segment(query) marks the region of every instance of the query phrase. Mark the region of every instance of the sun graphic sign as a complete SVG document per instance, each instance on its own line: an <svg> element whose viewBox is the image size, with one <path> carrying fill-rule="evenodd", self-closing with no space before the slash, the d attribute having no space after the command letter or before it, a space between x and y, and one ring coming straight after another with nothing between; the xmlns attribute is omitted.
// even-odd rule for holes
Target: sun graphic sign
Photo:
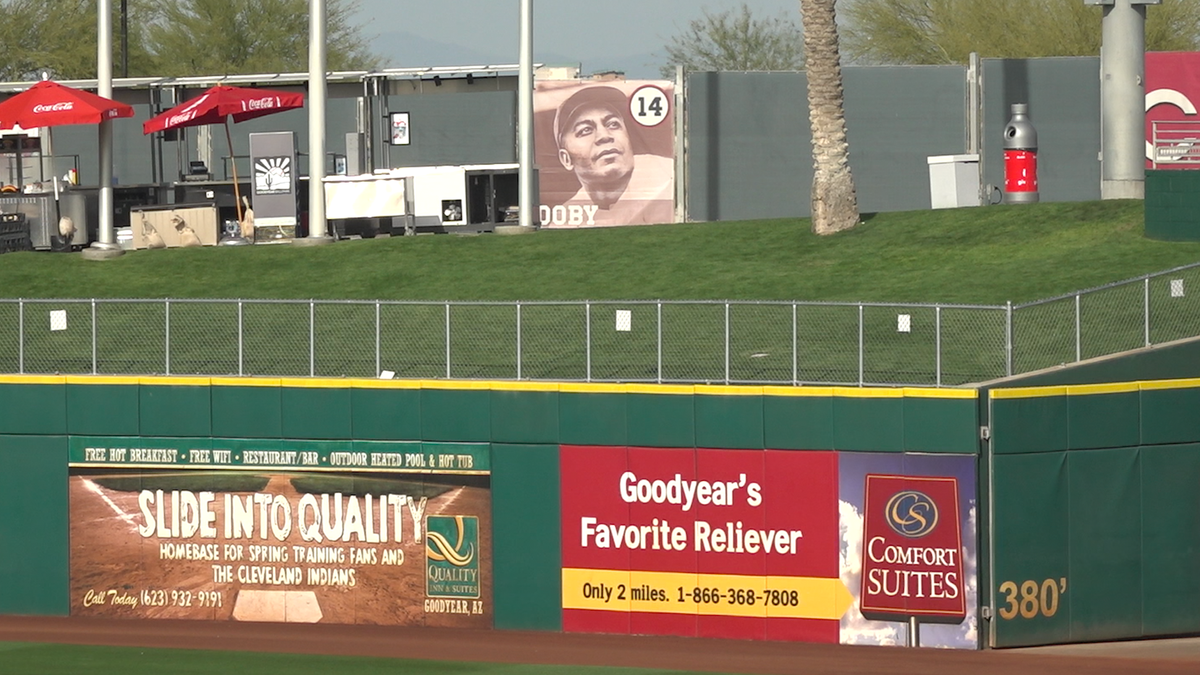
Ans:
<svg viewBox="0 0 1200 675"><path fill-rule="evenodd" d="M282 156L278 157L267 157L258 159L254 166L254 194L259 195L284 194L291 192L293 179L291 157Z"/></svg>

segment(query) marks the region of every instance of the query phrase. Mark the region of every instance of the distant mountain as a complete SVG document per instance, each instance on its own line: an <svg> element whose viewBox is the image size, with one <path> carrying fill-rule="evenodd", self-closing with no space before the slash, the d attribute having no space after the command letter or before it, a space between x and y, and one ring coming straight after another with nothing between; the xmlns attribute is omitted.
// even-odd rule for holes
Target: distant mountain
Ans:
<svg viewBox="0 0 1200 675"><path fill-rule="evenodd" d="M392 31L378 35L371 42L372 50L383 59L385 67L412 68L431 66L465 66L515 64L520 56L506 44L482 44L472 47L433 40L404 31ZM623 56L610 56L582 59L555 53L535 52L535 60L546 65L581 65L583 75L606 71L622 71L631 79L657 79L660 59L651 53Z"/></svg>
<svg viewBox="0 0 1200 675"><path fill-rule="evenodd" d="M517 62L517 55L502 46L482 44L475 48L432 40L407 32L392 31L380 34L371 41L372 50L383 59L385 67L412 68L430 66L493 65Z"/></svg>
<svg viewBox="0 0 1200 675"><path fill-rule="evenodd" d="M582 74L587 75L599 72L614 71L620 71L625 73L628 79L660 79L659 69L664 59L652 53L644 53L627 56L608 56L582 59Z"/></svg>

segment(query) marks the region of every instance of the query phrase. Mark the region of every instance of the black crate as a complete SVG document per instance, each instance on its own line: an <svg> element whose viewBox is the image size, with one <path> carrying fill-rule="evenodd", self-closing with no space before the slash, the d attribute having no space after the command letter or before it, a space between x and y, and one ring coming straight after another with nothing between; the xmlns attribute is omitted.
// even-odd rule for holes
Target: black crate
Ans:
<svg viewBox="0 0 1200 675"><path fill-rule="evenodd" d="M30 226L24 213L6 213L0 215L0 253L15 251L25 251L32 250Z"/></svg>
<svg viewBox="0 0 1200 675"><path fill-rule="evenodd" d="M25 213L4 213L0 215L0 235L23 233L28 237L30 233L30 228Z"/></svg>
<svg viewBox="0 0 1200 675"><path fill-rule="evenodd" d="M24 230L25 231L0 234L0 254L8 252L21 251L31 251L33 248L28 228Z"/></svg>

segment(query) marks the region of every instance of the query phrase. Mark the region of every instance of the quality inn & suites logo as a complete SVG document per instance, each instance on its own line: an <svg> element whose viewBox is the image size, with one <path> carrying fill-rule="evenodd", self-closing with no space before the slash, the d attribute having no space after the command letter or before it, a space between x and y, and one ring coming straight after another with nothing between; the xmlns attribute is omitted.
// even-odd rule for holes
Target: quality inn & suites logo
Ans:
<svg viewBox="0 0 1200 675"><path fill-rule="evenodd" d="M478 518L474 516L428 516L426 520L426 593L428 597L457 598L480 598L479 558L479 529Z"/></svg>

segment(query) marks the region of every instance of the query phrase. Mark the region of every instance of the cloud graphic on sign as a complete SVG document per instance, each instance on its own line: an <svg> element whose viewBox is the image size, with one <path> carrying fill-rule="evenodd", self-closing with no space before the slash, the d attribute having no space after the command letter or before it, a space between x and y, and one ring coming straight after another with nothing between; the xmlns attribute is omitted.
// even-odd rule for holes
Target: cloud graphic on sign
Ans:
<svg viewBox="0 0 1200 675"><path fill-rule="evenodd" d="M863 517L854 505L839 499L839 531L841 543L840 558L840 578L856 599L841 620L840 638L841 644L872 645L904 645L906 629L899 623L866 620L860 612L858 598L861 586Z"/></svg>
<svg viewBox="0 0 1200 675"><path fill-rule="evenodd" d="M860 611L858 597L861 589L863 516L853 504L839 500L840 578L856 599L841 620L840 629L841 644L903 646L907 640L907 625L900 622L872 621L863 617ZM966 594L967 618L958 625L922 624L920 629L921 647L973 649L978 646L978 620L977 553L965 545L962 550L964 573L966 577ZM964 529L964 542L973 542L977 531L977 511L975 503L972 499Z"/></svg>

